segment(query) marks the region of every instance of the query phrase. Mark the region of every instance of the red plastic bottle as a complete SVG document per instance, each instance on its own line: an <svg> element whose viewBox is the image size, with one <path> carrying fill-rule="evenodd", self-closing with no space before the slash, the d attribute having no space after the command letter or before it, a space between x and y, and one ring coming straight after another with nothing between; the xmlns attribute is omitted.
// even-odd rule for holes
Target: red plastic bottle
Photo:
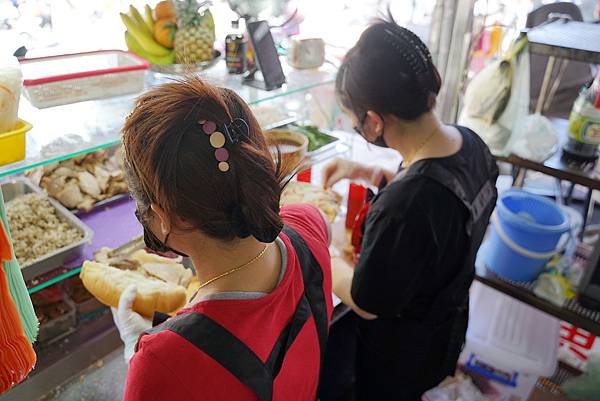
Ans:
<svg viewBox="0 0 600 401"><path fill-rule="evenodd" d="M366 202L367 188L359 184L349 183L349 188L347 210L345 226L348 230L352 228L357 215L360 211Z"/></svg>
<svg viewBox="0 0 600 401"><path fill-rule="evenodd" d="M312 170L313 169L309 168L298 173L297 177L297 181L300 182L311 183L312 175Z"/></svg>

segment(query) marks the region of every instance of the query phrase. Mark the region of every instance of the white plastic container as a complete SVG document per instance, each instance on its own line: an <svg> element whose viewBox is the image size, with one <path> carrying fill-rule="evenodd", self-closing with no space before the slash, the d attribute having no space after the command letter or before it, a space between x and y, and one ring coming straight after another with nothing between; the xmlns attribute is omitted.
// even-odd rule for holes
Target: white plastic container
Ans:
<svg viewBox="0 0 600 401"><path fill-rule="evenodd" d="M469 326L466 345L461 355L459 362L472 372L488 379L496 394L495 401L527 401L539 377L549 377L556 371L560 324L558 320L480 283L474 282L471 290Z"/></svg>
<svg viewBox="0 0 600 401"><path fill-rule="evenodd" d="M0 57L0 134L14 130L17 124L19 104L22 84L22 76L19 64L16 58L12 57Z"/></svg>
<svg viewBox="0 0 600 401"><path fill-rule="evenodd" d="M119 50L100 51L20 60L24 79L25 96L36 108L43 108L89 100L98 99L140 92L143 90L145 72L149 67L149 63L134 54Z"/></svg>

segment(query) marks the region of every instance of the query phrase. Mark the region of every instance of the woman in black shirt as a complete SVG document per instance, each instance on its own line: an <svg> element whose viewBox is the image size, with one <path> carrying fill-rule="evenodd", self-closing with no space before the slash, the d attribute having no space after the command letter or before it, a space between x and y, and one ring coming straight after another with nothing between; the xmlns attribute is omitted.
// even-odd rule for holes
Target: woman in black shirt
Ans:
<svg viewBox="0 0 600 401"><path fill-rule="evenodd" d="M453 373L465 336L468 318L468 290L473 278L475 256L484 234L497 197L495 182L498 172L495 162L486 146L476 134L466 128L443 124L432 111L442 82L427 48L415 34L399 26L391 19L377 22L368 28L347 55L338 73L336 91L341 104L353 121L356 131L370 143L394 149L404 157L399 173L338 159L325 169L325 185L329 187L342 178L363 179L377 185L388 183L374 199L363 228L364 233L359 260L354 270L341 259L333 259L334 292L362 318L359 322L356 373L356 400L419 400L422 394Z"/></svg>

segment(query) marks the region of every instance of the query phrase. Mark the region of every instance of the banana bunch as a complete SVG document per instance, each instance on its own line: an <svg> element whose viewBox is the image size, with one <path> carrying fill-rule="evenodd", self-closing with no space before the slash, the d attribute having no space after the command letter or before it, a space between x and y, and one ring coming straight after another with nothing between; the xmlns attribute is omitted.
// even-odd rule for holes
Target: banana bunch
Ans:
<svg viewBox="0 0 600 401"><path fill-rule="evenodd" d="M169 65L174 63L175 59L175 51L159 44L155 39L153 35L154 27L154 21L152 17L152 9L147 4L144 8L144 17L134 6L130 5L129 10L129 14L120 13L120 17L127 29L125 33L125 41L129 51L138 55L153 64L162 65Z"/></svg>

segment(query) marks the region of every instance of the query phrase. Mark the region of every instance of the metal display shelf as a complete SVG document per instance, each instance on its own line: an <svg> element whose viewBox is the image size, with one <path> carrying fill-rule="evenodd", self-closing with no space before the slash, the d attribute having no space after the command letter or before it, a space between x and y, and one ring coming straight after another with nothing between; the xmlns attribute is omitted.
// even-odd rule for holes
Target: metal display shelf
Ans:
<svg viewBox="0 0 600 401"><path fill-rule="evenodd" d="M562 158L562 151L559 150L544 162L539 162L526 159L514 155L504 156L496 156L497 161L507 162L520 169L536 171L563 180L578 184L594 190L600 190L600 181L593 165L589 165L586 169L571 164ZM567 142L568 138L567 132L568 128L568 121L564 119L556 118L549 119L559 136L557 149L562 149L562 146Z"/></svg>
<svg viewBox="0 0 600 401"><path fill-rule="evenodd" d="M504 156L496 156L496 160L509 163L518 168L522 169L535 171L596 190L600 190L600 180L593 165L589 165L585 168L581 168L568 162L562 158L562 146L568 141L568 121L560 118L550 118L552 124L559 136L558 147L558 151L544 162L539 162L526 159L514 155Z"/></svg>
<svg viewBox="0 0 600 401"><path fill-rule="evenodd" d="M537 26L526 31L530 53L549 56L535 111L542 114L552 102L569 60L591 63L600 63L600 24L579 22L561 19L560 19ZM587 168L576 168L563 160L559 151L545 162L540 163L520 158L516 156L501 157L497 159L513 164L519 170L515 181L517 186L521 185L525 177L526 170L534 170L561 179L586 186L591 189L600 189L600 184L592 166L584 166ZM554 118L553 122L561 136L560 141L560 149L567 140L568 123ZM562 59L558 64L557 59Z"/></svg>
<svg viewBox="0 0 600 401"><path fill-rule="evenodd" d="M566 321L595 335L600 337L600 311L595 311L584 307L575 300L567 301L564 306L558 306L536 296L533 292L534 283L522 283L507 281L501 278L494 273L486 269L485 271L478 271L475 279L482 283L553 316L562 320Z"/></svg>
<svg viewBox="0 0 600 401"><path fill-rule="evenodd" d="M537 26L527 31L527 36L531 53L572 60L590 63L600 63L600 24L572 21L556 20L556 21Z"/></svg>

